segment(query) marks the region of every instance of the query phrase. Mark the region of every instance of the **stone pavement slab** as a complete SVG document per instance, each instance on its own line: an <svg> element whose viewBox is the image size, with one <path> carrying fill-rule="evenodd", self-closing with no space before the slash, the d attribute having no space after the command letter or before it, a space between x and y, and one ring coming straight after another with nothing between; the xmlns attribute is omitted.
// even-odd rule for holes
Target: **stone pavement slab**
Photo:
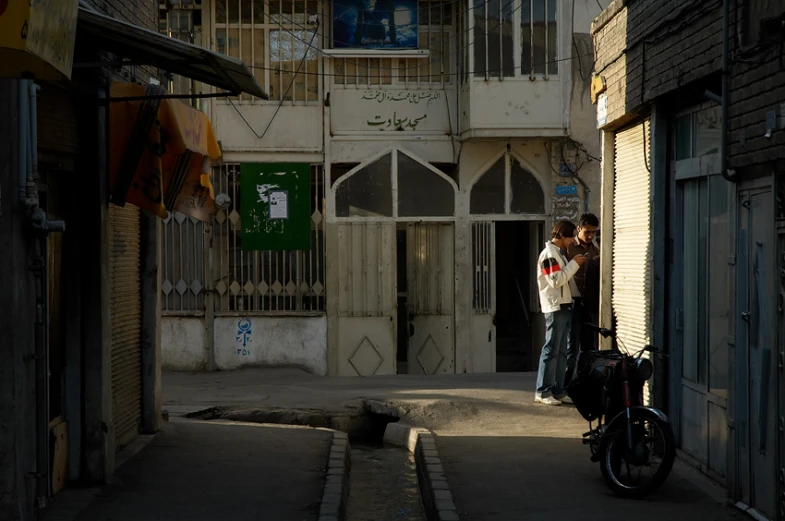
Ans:
<svg viewBox="0 0 785 521"><path fill-rule="evenodd" d="M444 434L436 438L447 479L452 489L457 508L463 519L474 521L603 521L628 519L638 521L742 521L746 516L722 504L695 485L683 464L679 464L659 491L642 500L625 500L616 497L604 484L598 463L591 463L589 450L578 438L490 435L478 436Z"/></svg>
<svg viewBox="0 0 785 521"><path fill-rule="evenodd" d="M80 521L229 521L316 521L325 480L325 470L332 439L331 432L317 429L222 422L206 422L177 419L164 425L162 430L148 446L119 469L114 478L76 519Z"/></svg>

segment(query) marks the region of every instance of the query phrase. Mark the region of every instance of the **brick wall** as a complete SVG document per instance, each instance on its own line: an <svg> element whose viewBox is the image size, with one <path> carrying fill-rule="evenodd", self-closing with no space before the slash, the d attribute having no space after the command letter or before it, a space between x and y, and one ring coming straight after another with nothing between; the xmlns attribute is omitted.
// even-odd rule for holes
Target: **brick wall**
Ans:
<svg viewBox="0 0 785 521"><path fill-rule="evenodd" d="M633 117L636 111L654 98L671 92L686 84L721 70L721 2L717 0L662 0L654 2L643 0L615 0L593 24L592 32L596 55L595 72L604 76L607 84L608 107L607 126L616 126Z"/></svg>
<svg viewBox="0 0 785 521"><path fill-rule="evenodd" d="M92 4L99 10L110 16L129 22L141 27L155 31L157 31L158 23L158 8L159 4L158 0L92 0Z"/></svg>
<svg viewBox="0 0 785 521"><path fill-rule="evenodd" d="M113 17L158 33L158 18L159 0L90 0L92 5L98 10ZM124 67L121 74L125 81L136 81L146 85L151 77L160 79L161 75L157 69L150 67Z"/></svg>
<svg viewBox="0 0 785 521"><path fill-rule="evenodd" d="M729 124L729 156L729 167L735 169L745 168L785 158L785 132L781 120L785 114L785 55L781 55L782 47L776 44L767 50L750 55L747 59L757 63L748 63L737 61L733 66L731 84L731 102ZM766 137L766 118L769 111L775 112L775 128L770 137ZM779 10L785 12L785 6L780 6Z"/></svg>

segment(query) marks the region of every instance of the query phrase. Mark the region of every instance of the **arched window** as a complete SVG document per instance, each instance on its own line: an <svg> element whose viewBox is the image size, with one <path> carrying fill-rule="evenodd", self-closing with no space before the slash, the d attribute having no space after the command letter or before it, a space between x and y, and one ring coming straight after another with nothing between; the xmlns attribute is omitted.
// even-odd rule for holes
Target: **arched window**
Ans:
<svg viewBox="0 0 785 521"><path fill-rule="evenodd" d="M470 200L470 214L545 214L545 196L539 181L533 173L524 167L518 159L506 152L475 182L471 189Z"/></svg>
<svg viewBox="0 0 785 521"><path fill-rule="evenodd" d="M349 172L346 177L339 179L335 189L336 207L336 217L453 217L455 212L455 196L457 187L447 174L401 150L393 150L378 158Z"/></svg>

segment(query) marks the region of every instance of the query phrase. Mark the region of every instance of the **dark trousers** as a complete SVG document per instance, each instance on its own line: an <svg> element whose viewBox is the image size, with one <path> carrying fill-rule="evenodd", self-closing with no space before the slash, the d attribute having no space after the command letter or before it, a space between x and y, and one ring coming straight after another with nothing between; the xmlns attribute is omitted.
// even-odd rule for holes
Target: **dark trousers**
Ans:
<svg viewBox="0 0 785 521"><path fill-rule="evenodd" d="M587 328L582 327L585 322L594 323L596 318L584 304L582 298L576 298L574 301L571 327L567 350L567 366L565 378L565 383L570 381L574 375L577 360L579 352L596 349L597 338L597 334Z"/></svg>

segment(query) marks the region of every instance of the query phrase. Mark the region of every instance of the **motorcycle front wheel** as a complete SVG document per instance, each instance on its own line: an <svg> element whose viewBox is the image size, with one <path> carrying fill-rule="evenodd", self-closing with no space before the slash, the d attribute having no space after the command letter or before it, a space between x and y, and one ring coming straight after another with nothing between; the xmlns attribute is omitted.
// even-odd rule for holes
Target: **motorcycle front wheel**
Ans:
<svg viewBox="0 0 785 521"><path fill-rule="evenodd" d="M662 420L643 416L631 418L632 426L632 450L628 448L626 424L605 437L600 448L600 462L602 474L606 485L618 496L627 498L640 499L657 490L664 482L671 472L676 456L675 438L670 424Z"/></svg>

